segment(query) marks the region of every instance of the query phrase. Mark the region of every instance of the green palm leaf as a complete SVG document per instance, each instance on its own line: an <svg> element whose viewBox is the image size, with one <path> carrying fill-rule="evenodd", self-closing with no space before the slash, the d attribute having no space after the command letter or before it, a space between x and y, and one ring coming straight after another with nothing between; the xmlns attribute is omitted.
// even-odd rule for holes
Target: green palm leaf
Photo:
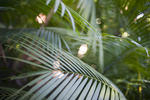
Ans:
<svg viewBox="0 0 150 100"><path fill-rule="evenodd" d="M62 9L61 7L62 11L61 9L61 16L64 16L65 12L65 10L68 14L70 18L72 25L73 30L75 31L75 24L74 19L71 14L67 7L65 5L61 0L55 0L54 10L54 12L55 14L61 4ZM46 5L50 4L51 0L47 0L46 4L48 4ZM54 0L53 0L53 1L54 1Z"/></svg>
<svg viewBox="0 0 150 100"><path fill-rule="evenodd" d="M115 96L115 100L119 99L124 100L125 98L118 88L111 82L101 74L99 73L88 65L84 63L77 58L66 52L61 51L53 46L47 42L36 37L32 35L26 34L22 35L24 36L19 37L19 38L18 41L14 41L15 45L19 44L19 48L13 48L17 50L40 62L40 66L35 66L38 64L33 64L29 61L18 59L15 60L17 60L25 62L32 65L36 67L39 67L48 70L43 71L40 76L39 76L29 83L22 88L17 92L8 98L11 98L16 95L23 89L29 87L30 87L29 91L23 96L18 100L26 99L24 100L29 99L33 100L38 99L38 100L45 99L47 99L46 98L50 100L57 99L59 100L64 98L65 100L70 98L71 99L77 99L75 98L81 99L81 100L86 98L87 99L91 98L95 99L96 98L108 100L112 97L112 100L113 100ZM7 57L9 58L14 59L16 58L11 57Z"/></svg>
<svg viewBox="0 0 150 100"><path fill-rule="evenodd" d="M59 48L61 50L62 48L67 49L67 51L71 52L70 48L69 47L67 41L66 43L65 35L66 37L68 36L71 37L71 35L69 36L67 33L59 34L60 32L57 30L60 28L55 29L55 28L48 27L50 28L31 29L27 28L29 29L1 29L0 32L2 36L1 35L0 41L2 42L6 42L8 38L10 38L14 36L15 35L19 35L25 32L29 33L30 34L34 34L39 37L40 37L49 42L54 46L57 48ZM3 40L6 39L6 41Z"/></svg>
<svg viewBox="0 0 150 100"><path fill-rule="evenodd" d="M17 91L17 89L5 87L0 87L0 100L3 100L7 98ZM14 99L21 97L19 96L23 96L26 92L25 91L21 91L21 93L20 94L13 97L10 99L16 100Z"/></svg>

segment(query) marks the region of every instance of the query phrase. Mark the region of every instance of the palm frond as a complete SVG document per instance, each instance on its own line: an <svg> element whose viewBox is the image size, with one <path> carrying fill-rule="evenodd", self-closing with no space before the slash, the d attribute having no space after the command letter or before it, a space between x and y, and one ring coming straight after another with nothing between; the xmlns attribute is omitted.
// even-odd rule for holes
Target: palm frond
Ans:
<svg viewBox="0 0 150 100"><path fill-rule="evenodd" d="M48 13L50 8L52 8L53 7L53 3L55 3L54 6L55 10L56 9L58 14L59 12L62 16L65 11L68 13L66 14L64 14L64 18L68 18L68 16L70 16L69 19L70 18L72 23L76 22L75 23L80 27L83 29L84 29L85 33L89 32L88 33L90 38L90 42L94 45L92 45L94 53L96 53L97 49L96 48L96 42L99 42L99 50L98 48L99 54L99 59L100 69L103 70L104 65L104 61L103 61L104 59L102 37L101 32L94 27L93 25L89 24L87 20L82 17L72 9L69 7L65 5L66 6L64 6L62 1L57 0L52 2L53 1L46 3L49 4L49 3L52 5L46 5L44 2L37 0L34 2L29 1L25 3L24 2L22 7L21 4L23 3L19 2L16 2L16 5L18 6L14 6L12 2L12 5L9 7L13 7L18 13L23 13L23 15L27 13L27 15L31 15L26 17L28 17L32 19L33 20L35 20L35 18L37 15L37 14L42 12L44 13ZM39 9L38 11L34 11L32 8L27 6L28 3L30 3L36 7L33 8L37 8ZM24 12L23 8L27 7L28 12ZM12 16L16 16L16 13L13 12L13 14L11 14L12 18L14 17ZM38 4L43 7L41 7L37 6L37 4ZM62 10L61 7L58 6L62 5ZM28 14L29 12L31 13L32 11L32 14ZM75 25L73 24L72 26L74 27ZM97 38L96 40L95 42L95 38ZM10 14L9 12L6 13ZM19 21L22 22L22 21L23 20ZM94 38L93 36L94 34Z"/></svg>
<svg viewBox="0 0 150 100"><path fill-rule="evenodd" d="M17 91L19 91L17 89L5 87L0 87L0 100L6 100L6 98L7 98ZM11 98L11 99L15 100L14 99L20 98L19 97L24 95L26 92L25 91L21 91L21 93Z"/></svg>
<svg viewBox="0 0 150 100"><path fill-rule="evenodd" d="M66 52L61 51L50 44L44 40L40 39L37 37L28 34L24 34L24 35L20 37L18 41L11 40L15 42L14 47L16 50L40 62L40 66L33 62L27 61L22 59L18 59L11 57L7 57L9 58L25 62L32 65L36 67L39 67L45 70L45 69L50 72L43 73L38 77L33 80L22 88L17 92L10 97L10 98L16 95L23 89L30 86L30 90L23 96L18 100L31 99L36 99L40 100L46 98L51 100L52 99L65 99L63 100L69 99L73 99L77 98L82 99L87 98L87 99L91 98L95 99L99 98L100 99L109 99L111 98L115 100L120 99L120 100L124 100L125 98L119 89L111 82L101 74L99 73L88 65L84 63L77 58ZM15 44L19 44L19 47L15 48Z"/></svg>
<svg viewBox="0 0 150 100"><path fill-rule="evenodd" d="M61 9L61 16L64 16L65 12L65 10L68 14L70 18L72 25L73 30L75 31L75 24L74 19L71 14L70 12L64 3L60 0L55 0L54 10L54 12L55 14L61 4L62 9L61 7L62 11ZM51 0L47 0L46 4L48 4L46 5L50 4ZM54 1L54 0L53 0L53 1Z"/></svg>
<svg viewBox="0 0 150 100"><path fill-rule="evenodd" d="M47 4L45 4L45 1L38 0L34 0L34 2L30 1L24 1L26 2L19 1L15 1L15 0L12 2L7 3L7 1L5 2L4 0L2 3L2 8L0 9L5 8L9 8L6 6L8 6L14 10L10 11L7 11L7 10L3 12L0 13L4 14L0 17L2 17L2 21L6 26L6 28L8 23L9 25L9 22L5 21L7 15L8 17L8 14L11 19L17 20L16 15L21 15L23 19L27 21L28 22L27 18L30 18L30 21L28 24L30 26L31 23L30 22L34 22L32 24L32 26L36 26L37 28L37 23L35 23L35 20L38 15L38 14L43 13L43 14L47 14L47 18L50 12L50 9L52 9L52 14L57 12L59 12L56 14L61 13L62 18L65 14L66 19L68 19L68 17L69 17L72 24L72 27L75 32L75 24L74 19L70 12L66 6L63 2L64 1L58 0L51 0L47 1ZM32 9L31 5L33 6L34 4L34 8L38 8L38 10L36 10ZM17 25L16 24L16 23L12 21L11 24L15 24L13 26ZM20 27L21 25L23 21L22 22L19 18L20 22L17 23L20 23ZM26 8L26 11L22 10L25 8ZM22 15L26 15L27 16L22 16ZM53 8L54 6L54 10ZM50 16L52 16L51 14Z"/></svg>
<svg viewBox="0 0 150 100"><path fill-rule="evenodd" d="M59 48L61 50L62 48L67 49L70 53L71 51L69 47L67 41L66 43L66 39L64 39L67 34L63 33L65 34L61 34L57 33L60 31L56 31L56 29L54 28L52 28L48 27L50 28L45 29L47 28L33 29L35 28L29 29L30 28L26 29L1 29L0 32L2 36L1 35L0 41L2 42L6 42L8 39L9 38L14 36L15 35L19 35L23 33L35 34L35 35L44 39L49 42L54 46L57 48ZM58 29L60 28L56 28ZM4 41L5 39L6 41ZM69 38L69 35L68 36Z"/></svg>
<svg viewBox="0 0 150 100"><path fill-rule="evenodd" d="M149 14L149 6L147 4L150 2L146 0L145 0L138 2L139 1L135 1L127 0L129 1L118 0L117 2L109 1L111 3L107 3L103 5L108 5L115 7L114 10L117 11L113 14L118 17L116 25L117 24L119 24L120 29L125 29L122 31L128 32L130 34L130 38L131 38L135 41L140 43L141 44L144 46L149 46L147 45L143 45L146 42L149 42L149 39L146 38L149 37L150 33L149 35L149 28L150 28L149 24L149 20L148 20L150 15ZM116 18L115 18L112 20L116 20ZM103 6L105 7L107 6Z"/></svg>
<svg viewBox="0 0 150 100"><path fill-rule="evenodd" d="M89 21L91 24L96 26L96 9L95 4L93 0L80 0L77 6L77 8L80 8L80 12L79 12L82 16L88 20L89 20Z"/></svg>

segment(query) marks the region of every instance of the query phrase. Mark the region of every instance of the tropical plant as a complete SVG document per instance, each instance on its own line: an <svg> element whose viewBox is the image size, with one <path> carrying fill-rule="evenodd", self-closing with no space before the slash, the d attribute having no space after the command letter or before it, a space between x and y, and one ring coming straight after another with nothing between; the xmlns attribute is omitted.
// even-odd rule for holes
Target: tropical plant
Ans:
<svg viewBox="0 0 150 100"><path fill-rule="evenodd" d="M0 0L0 36L0 56L1 54L0 62L1 71L0 90L0 99L16 100L40 100L47 99L51 100L55 99L60 100L77 99L81 100L86 99L91 100L124 100L128 99L135 100L148 100L150 87L149 88L150 80L149 82L150 74L150 57L149 53L150 35L150 13L150 1L146 0L139 1L133 0L118 0L114 1L110 0L19 0ZM106 76L111 79L118 87L105 77ZM11 86L10 82L11 82L15 85ZM119 87L123 92L123 93L117 88Z"/></svg>

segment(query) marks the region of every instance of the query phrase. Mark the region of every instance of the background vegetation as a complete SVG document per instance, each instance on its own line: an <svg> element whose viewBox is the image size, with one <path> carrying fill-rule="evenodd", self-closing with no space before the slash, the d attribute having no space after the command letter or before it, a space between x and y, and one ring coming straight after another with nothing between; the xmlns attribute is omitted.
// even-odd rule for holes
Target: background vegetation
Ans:
<svg viewBox="0 0 150 100"><path fill-rule="evenodd" d="M126 99L131 100L150 100L150 53L150 0L18 0L0 0L0 80L0 99L27 99L29 98L33 100L46 98L51 99L72 99L76 98L81 99L92 99L96 100L96 98L108 100L122 100ZM70 93L66 92L70 90Z"/></svg>

